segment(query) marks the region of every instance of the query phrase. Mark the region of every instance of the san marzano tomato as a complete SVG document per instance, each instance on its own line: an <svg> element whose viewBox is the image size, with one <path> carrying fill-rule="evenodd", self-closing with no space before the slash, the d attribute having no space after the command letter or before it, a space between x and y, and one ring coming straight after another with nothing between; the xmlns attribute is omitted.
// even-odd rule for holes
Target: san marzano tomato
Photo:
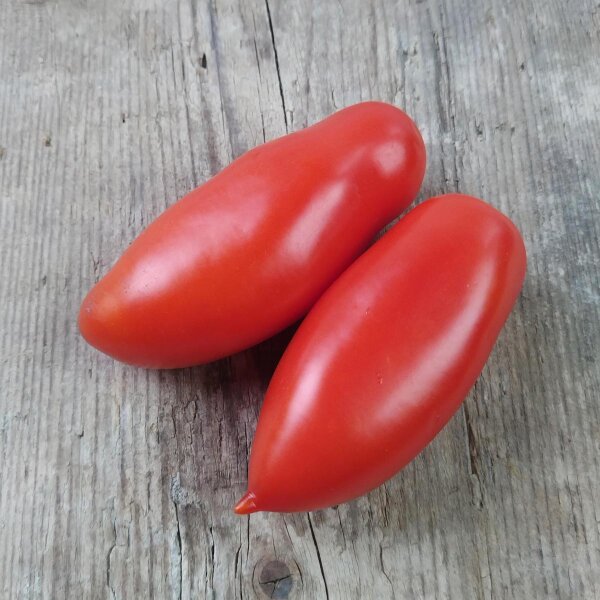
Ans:
<svg viewBox="0 0 600 600"><path fill-rule="evenodd" d="M370 102L349 107L315 125L253 149L165 212L136 239L108 274L92 289L82 304L78 325L89 344L124 362L150 367L180 367L214 360L257 343L302 317L334 279L363 251L378 230L400 213L416 196L425 171L425 148L415 124L399 109L383 103Z"/></svg>
<svg viewBox="0 0 600 600"><path fill-rule="evenodd" d="M297 331L274 374L263 404L250 460L248 492L235 508L241 514L257 511L303 511L331 506L362 495L394 475L425 447L453 415L479 375L522 286L526 259L521 236L509 219L482 201L466 196L452 195L429 200L413 210L342 274L315 305Z"/></svg>

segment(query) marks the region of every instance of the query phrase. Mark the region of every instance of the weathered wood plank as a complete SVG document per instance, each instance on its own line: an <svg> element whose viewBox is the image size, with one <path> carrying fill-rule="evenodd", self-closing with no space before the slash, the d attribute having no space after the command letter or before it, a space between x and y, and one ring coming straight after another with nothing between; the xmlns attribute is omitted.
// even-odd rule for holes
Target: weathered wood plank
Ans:
<svg viewBox="0 0 600 600"><path fill-rule="evenodd" d="M600 494L599 240L600 78L600 11L594 2L425 0L333 1L136 0L132 2L69 0L20 2L0 1L0 340L0 597L217 598L594 598L600 596L600 521L595 500ZM395 479L356 502L311 514L234 516L230 507L245 486L247 458L264 389L291 332L213 365L169 372L143 371L120 365L86 347L76 331L75 317L81 297L135 235L166 206L253 145L304 126L347 104L374 97L404 106L422 128L429 152L428 172L421 198L453 189L482 196L509 214L522 228L529 252L529 270L524 292L483 374L461 411L432 445Z"/></svg>

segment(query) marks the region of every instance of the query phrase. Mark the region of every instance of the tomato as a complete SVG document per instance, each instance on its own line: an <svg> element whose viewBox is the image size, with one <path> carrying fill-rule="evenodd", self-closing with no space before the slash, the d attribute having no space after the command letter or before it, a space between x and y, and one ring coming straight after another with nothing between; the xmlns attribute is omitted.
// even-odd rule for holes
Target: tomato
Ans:
<svg viewBox="0 0 600 600"><path fill-rule="evenodd" d="M119 360L136 365L161 368L180 367L212 361L258 343L302 317L337 276L364 250L378 230L399 214L415 198L425 173L425 145L413 121L402 111L385 103L368 102L346 108L313 126L255 148L168 209L141 234L84 300L79 315L79 329L90 344Z"/></svg>
<svg viewBox="0 0 600 600"><path fill-rule="evenodd" d="M508 218L480 200L459 194L431 199L414 209L343 273L314 306L294 336L274 374L262 407L249 465L249 490L235 508L240 515L261 510L282 512L311 510L332 506L364 494L393 476L426 446L454 414L476 380L519 293L525 275L525 250L520 234Z"/></svg>

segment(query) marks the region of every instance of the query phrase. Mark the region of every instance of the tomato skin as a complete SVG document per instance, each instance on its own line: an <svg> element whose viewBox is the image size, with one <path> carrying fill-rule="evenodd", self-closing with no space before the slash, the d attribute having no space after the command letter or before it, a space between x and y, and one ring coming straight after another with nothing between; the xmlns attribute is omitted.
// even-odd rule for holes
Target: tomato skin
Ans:
<svg viewBox="0 0 600 600"><path fill-rule="evenodd" d="M448 195L426 201L408 214L342 274L314 306L294 336L274 374L261 411L249 466L249 491L235 508L240 515L259 510L287 512L325 508L360 496L392 477L426 446L454 414L479 375L522 287L526 262L525 249L519 232L506 216L478 199L461 195Z"/></svg>
<svg viewBox="0 0 600 600"><path fill-rule="evenodd" d="M380 102L367 102L346 108L307 129L277 139L247 152L228 167L168 209L138 237L109 272L86 296L79 311L79 329L90 344L119 360L144 367L173 368L209 362L256 344L301 318L329 285L365 248L377 232L412 202L419 190L425 171L425 146L413 121L398 108Z"/></svg>

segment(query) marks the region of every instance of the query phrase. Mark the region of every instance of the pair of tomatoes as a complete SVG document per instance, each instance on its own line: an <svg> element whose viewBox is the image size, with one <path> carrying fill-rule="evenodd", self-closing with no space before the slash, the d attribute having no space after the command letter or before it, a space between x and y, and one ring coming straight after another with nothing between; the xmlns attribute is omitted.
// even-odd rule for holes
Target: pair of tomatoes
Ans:
<svg viewBox="0 0 600 600"><path fill-rule="evenodd" d="M82 304L78 323L86 341L113 357L135 365L157 368L181 367L215 360L260 342L308 313L284 354L267 391L251 454L248 491L236 507L235 512L312 510L347 501L383 483L417 455L453 415L478 376L522 286L525 270L525 251L521 236L509 219L482 201L459 194L430 199L416 208L366 251L374 235L408 206L417 194L425 172L425 147L416 125L401 110L383 103L370 102L348 107L315 125L253 149L163 213L130 246L108 274L91 291Z"/></svg>

